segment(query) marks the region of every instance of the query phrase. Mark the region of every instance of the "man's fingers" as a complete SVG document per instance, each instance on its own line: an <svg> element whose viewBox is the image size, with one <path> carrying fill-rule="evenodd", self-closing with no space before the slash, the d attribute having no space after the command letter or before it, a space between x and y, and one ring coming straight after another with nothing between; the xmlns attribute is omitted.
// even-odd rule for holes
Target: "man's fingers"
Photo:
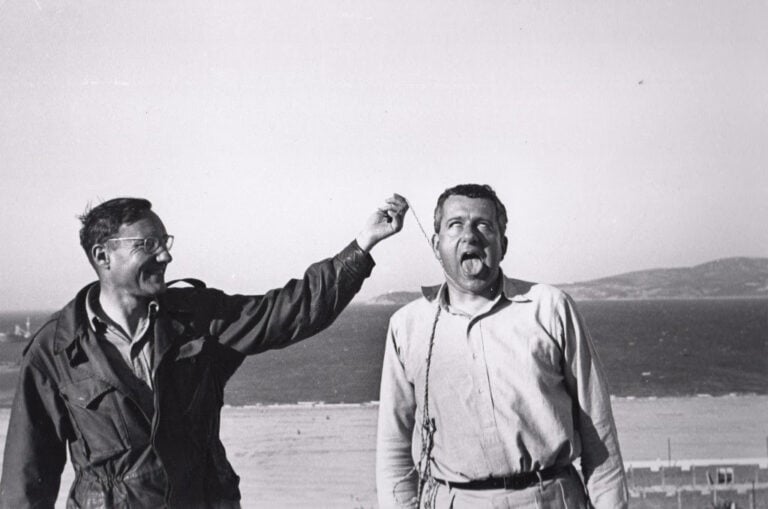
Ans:
<svg viewBox="0 0 768 509"><path fill-rule="evenodd" d="M392 212L391 207L387 206L383 207L379 207L377 211L377 215L379 216L380 220L383 220L389 223L390 222L392 221Z"/></svg>
<svg viewBox="0 0 768 509"><path fill-rule="evenodd" d="M408 208L408 203L406 199L400 195L395 194L391 197L386 199L385 202L389 211L397 215L403 215L407 212Z"/></svg>
<svg viewBox="0 0 768 509"><path fill-rule="evenodd" d="M368 251L376 244L380 241L402 230L404 220L404 216L408 209L407 200L400 195L394 194L384 200L384 205L379 207L368 219L365 226L356 239L359 245L364 251Z"/></svg>

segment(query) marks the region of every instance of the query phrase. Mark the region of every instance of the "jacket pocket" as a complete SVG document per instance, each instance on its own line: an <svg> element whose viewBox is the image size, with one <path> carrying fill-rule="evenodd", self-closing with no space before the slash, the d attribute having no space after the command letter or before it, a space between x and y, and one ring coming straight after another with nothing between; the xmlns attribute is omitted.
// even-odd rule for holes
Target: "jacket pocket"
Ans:
<svg viewBox="0 0 768 509"><path fill-rule="evenodd" d="M95 378L89 378L66 385L60 388L63 397L67 403L71 418L81 440L87 458L94 463L98 463L127 449L127 432L120 401L120 394L110 384Z"/></svg>

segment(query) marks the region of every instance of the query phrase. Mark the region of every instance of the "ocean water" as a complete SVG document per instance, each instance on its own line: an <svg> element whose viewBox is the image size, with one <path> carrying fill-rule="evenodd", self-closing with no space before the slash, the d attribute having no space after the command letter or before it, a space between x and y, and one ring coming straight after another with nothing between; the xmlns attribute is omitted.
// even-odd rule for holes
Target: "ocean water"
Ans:
<svg viewBox="0 0 768 509"><path fill-rule="evenodd" d="M578 304L593 338L607 376L611 393L620 397L648 397L739 394L749 393L768 394L768 300L583 301ZM357 403L378 400L378 388L388 319L398 306L352 306L339 317L334 325L314 338L279 351L268 352L248 359L230 382L226 399L232 405L313 401Z"/></svg>
<svg viewBox="0 0 768 509"><path fill-rule="evenodd" d="M768 394L768 300L733 299L729 300L598 301L579 302L578 306L584 316L597 348L613 395L621 397L649 397L739 394ZM242 405L308 402L359 403L377 400L387 323L397 306L371 306L353 305L344 312L330 328L315 337L282 350L267 352L247 359L229 383L226 395L226 404ZM12 370L6 369L0 372L0 405L9 403L15 377ZM21 352L22 344L0 344L0 362L11 367ZM0 333L12 329L14 323L23 324L27 313L0 314ZM47 313L30 315L33 328L41 324Z"/></svg>

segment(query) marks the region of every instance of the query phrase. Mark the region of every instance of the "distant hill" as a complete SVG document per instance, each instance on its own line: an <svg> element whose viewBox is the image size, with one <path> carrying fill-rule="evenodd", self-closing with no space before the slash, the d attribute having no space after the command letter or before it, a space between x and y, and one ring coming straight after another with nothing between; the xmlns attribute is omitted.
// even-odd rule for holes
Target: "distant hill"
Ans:
<svg viewBox="0 0 768 509"><path fill-rule="evenodd" d="M754 258L736 257L716 260L692 267L680 268L666 268L637 271L579 283L557 285L577 299L585 300L608 299L652 299L675 298L730 298L739 297L768 298L768 258Z"/></svg>
<svg viewBox="0 0 768 509"><path fill-rule="evenodd" d="M554 285L567 292L577 300L646 299L685 299L708 298L768 298L768 258L733 257L713 261L692 267L651 269L631 272L583 282ZM398 291L380 295L368 301L367 304L405 304L420 297L420 292Z"/></svg>
<svg viewBox="0 0 768 509"><path fill-rule="evenodd" d="M397 291L393 291L375 297L365 302L365 304L380 305L403 305L408 303L421 297L421 292Z"/></svg>

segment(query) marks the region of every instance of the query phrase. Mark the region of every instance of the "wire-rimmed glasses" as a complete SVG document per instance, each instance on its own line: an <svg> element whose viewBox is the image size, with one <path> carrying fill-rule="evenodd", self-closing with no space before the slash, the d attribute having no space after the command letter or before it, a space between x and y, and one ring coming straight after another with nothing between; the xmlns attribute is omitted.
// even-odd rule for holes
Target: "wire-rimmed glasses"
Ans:
<svg viewBox="0 0 768 509"><path fill-rule="evenodd" d="M106 240L105 242L116 241L114 242L131 241L135 242L137 246L141 246L145 253L150 254L154 254L162 247L169 252L173 244L174 239L174 235L164 235L161 237L156 237L152 236L148 237L133 237L111 238Z"/></svg>

